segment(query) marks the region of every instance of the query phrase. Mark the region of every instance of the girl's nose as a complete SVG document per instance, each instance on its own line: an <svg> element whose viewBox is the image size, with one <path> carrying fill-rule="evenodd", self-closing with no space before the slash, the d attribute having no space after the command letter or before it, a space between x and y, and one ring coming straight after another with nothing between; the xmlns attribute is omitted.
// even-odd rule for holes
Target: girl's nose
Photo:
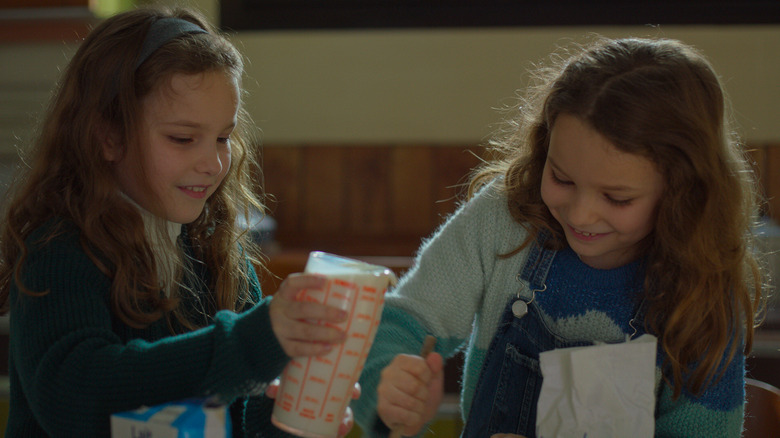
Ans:
<svg viewBox="0 0 780 438"><path fill-rule="evenodd" d="M590 225L598 221L598 213L596 208L597 204L592 197L583 194L579 194L574 196L568 210L568 220L571 225L577 227Z"/></svg>
<svg viewBox="0 0 780 438"><path fill-rule="evenodd" d="M222 172L225 163L224 162L225 158L221 152L221 145L217 144L216 146L210 147L205 147L203 152L199 158L197 166L197 171L211 175L216 175Z"/></svg>

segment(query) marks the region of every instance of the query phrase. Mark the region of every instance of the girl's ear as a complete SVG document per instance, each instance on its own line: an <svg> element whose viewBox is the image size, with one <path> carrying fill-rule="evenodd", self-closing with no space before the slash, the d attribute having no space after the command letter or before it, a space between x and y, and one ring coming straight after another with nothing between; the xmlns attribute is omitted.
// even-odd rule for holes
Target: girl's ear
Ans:
<svg viewBox="0 0 780 438"><path fill-rule="evenodd" d="M123 150L117 134L113 129L106 127L104 134L100 142L101 144L103 156L105 160L112 163L116 163L120 161L123 154Z"/></svg>

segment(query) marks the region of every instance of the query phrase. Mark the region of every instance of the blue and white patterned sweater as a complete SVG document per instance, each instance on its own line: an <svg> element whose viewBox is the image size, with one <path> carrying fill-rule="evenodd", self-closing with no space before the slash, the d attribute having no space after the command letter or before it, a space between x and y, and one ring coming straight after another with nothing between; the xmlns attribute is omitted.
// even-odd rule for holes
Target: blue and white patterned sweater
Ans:
<svg viewBox="0 0 780 438"><path fill-rule="evenodd" d="M485 356L507 302L519 294L526 299L530 298L529 284L516 278L527 257L525 250L511 257L499 259L498 254L507 254L519 246L527 234L508 212L506 196L490 184L457 210L436 233L421 246L415 265L386 297L386 306L376 339L360 379L364 394L353 405L357 422L372 438L387 430L376 417L376 390L382 369L399 353L417 354L427 333L438 337L437 350L448 358L465 347L465 361L462 379L461 412L466 419ZM635 311L637 294L642 282L636 278L638 263L607 271L593 269L582 263L571 250L563 250L557 254L547 278L547 289L535 297L549 326L563 337L595 341L618 342L633 332L628 323ZM737 354L720 380L697 398L685 391L677 400L672 400L672 389L662 379L660 365L663 359L659 354L656 366L656 436L705 437L737 437L741 435L744 399L744 356Z"/></svg>

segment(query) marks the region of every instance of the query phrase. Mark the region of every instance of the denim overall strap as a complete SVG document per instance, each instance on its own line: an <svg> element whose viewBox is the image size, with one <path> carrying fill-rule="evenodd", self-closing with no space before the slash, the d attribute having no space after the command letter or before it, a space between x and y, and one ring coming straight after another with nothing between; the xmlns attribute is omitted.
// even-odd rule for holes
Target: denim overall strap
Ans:
<svg viewBox="0 0 780 438"><path fill-rule="evenodd" d="M587 342L567 340L553 333L545 324L540 311L535 302L530 302L527 314L521 318L516 317L512 311L512 304L516 297L505 306L499 326L487 352L462 437L473 438L489 437L496 433L514 433L530 438L535 437L537 402L541 390L542 378L539 363L539 353L553 349L591 344ZM541 289L556 252L544 248L539 244L534 245L523 268L519 274L520 278L531 282L531 287Z"/></svg>
<svg viewBox="0 0 780 438"><path fill-rule="evenodd" d="M521 280L527 281L532 289L540 289L544 286L547 274L554 258L556 251L544 248L544 244L550 236L547 232L541 232L531 248L528 255L526 262L518 275Z"/></svg>

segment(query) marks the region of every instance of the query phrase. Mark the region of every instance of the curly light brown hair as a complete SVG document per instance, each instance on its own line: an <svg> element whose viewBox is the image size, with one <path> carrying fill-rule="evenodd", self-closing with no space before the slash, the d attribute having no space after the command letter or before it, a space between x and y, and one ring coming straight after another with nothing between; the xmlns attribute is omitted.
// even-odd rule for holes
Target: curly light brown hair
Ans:
<svg viewBox="0 0 780 438"><path fill-rule="evenodd" d="M58 85L29 155L22 160L26 166L12 189L0 235L0 306L4 312L8 310L10 287L15 283L22 292L34 295L47 292L27 290L21 282L21 271L28 249L25 242L30 233L52 219L70 221L78 228L83 248L98 267L112 279L111 298L112 311L128 325L142 327L163 317L174 317L185 327L194 328L193 319L179 310L180 297L175 289L169 297L161 292L161 275L138 208L122 196L110 163L104 158L103 149L108 133L116 137L126 154L132 147L140 157L145 152L139 135L142 125L141 99L164 87L169 87L173 75L221 72L241 83L244 62L234 45L193 11L181 9L141 8L114 16L100 23L85 39L71 60ZM211 277L209 307L217 309L241 310L253 301L248 284L253 263L259 265L262 255L243 229L237 226L237 216L259 210L263 212L259 148L247 112L239 107L238 123L230 138L232 164L219 188L208 200L202 214L185 229L194 257L205 265ZM166 17L177 17L197 24L207 32L180 35L165 43L136 68L136 60L147 32L153 22ZM138 172L148 186L148 177L142 168ZM51 238L59 231L55 228L47 237ZM187 266L183 262L178 274Z"/></svg>
<svg viewBox="0 0 780 438"><path fill-rule="evenodd" d="M551 233L550 246L557 249L567 245L563 231L542 200L540 186L548 149L550 132L559 114L573 114L613 143L619 150L649 159L664 178L665 187L657 209L654 230L643 243L646 257L645 300L645 328L657 336L665 355L664 374L673 386L676 399L684 386L695 395L717 379L725 367L721 358L731 360L743 340L745 355L750 351L762 297L763 279L754 246L752 233L761 200L752 168L729 123L728 103L719 79L705 56L679 41L663 39L598 39L568 58L556 54L554 66L537 69L522 104L491 143L495 159L485 163L471 176L469 196L488 181L502 175L512 216L530 232L524 247L543 230Z"/></svg>

